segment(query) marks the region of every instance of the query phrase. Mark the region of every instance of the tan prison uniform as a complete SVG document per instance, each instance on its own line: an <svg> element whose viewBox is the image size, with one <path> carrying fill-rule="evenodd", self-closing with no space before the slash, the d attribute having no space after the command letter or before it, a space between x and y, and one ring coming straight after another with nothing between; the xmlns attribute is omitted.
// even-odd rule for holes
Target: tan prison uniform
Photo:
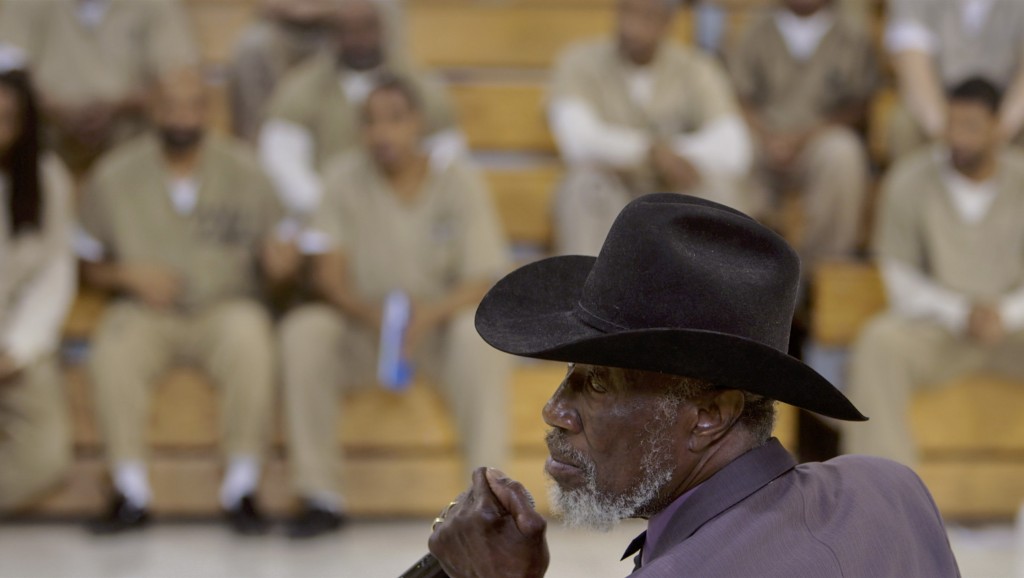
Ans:
<svg viewBox="0 0 1024 578"><path fill-rule="evenodd" d="M413 202L401 202L369 158L360 150L338 157L325 172L326 198L315 216L312 235L322 238L323 250L347 255L351 283L363 299L381 302L391 290L404 290L413 300L437 300L465 281L497 279L507 267L506 247L495 210L481 177L461 161L432 169ZM377 335L328 305L312 305L293 311L280 324L289 440L297 492L306 497L335 493L338 463L335 437L339 391L376 383ZM414 362L417 373L433 378L444 393L458 423L469 467L502 464L507 450L506 392L508 358L485 344L474 331L474 308L466 309L425 340Z"/></svg>
<svg viewBox="0 0 1024 578"><path fill-rule="evenodd" d="M264 18L244 30L236 46L232 64L229 69L229 91L233 130L236 135L255 144L274 89L288 71L324 47L329 35L326 25L299 27L271 18Z"/></svg>
<svg viewBox="0 0 1024 578"><path fill-rule="evenodd" d="M102 247L93 260L107 259L127 263L163 265L179 275L185 284L182 296L172 311L156 311L131 299L123 299L108 308L96 333L89 369L96 396L99 422L112 462L141 459L144 453L149 391L155 378L177 361L193 362L209 373L223 394L223 443L227 454L258 456L263 449L269 423L275 365L272 331L268 313L257 300L260 286L257 258L262 243L282 214L269 182L250 153L239 144L208 134L201 153L196 204L191 210L179 212L172 203L162 152L157 139L148 133L119 147L102 160L88 184L81 206L82 229Z"/></svg>
<svg viewBox="0 0 1024 578"><path fill-rule="evenodd" d="M318 169L322 170L333 157L360 142L361 128L358 105L350 101L342 86L343 70L338 66L334 55L326 51L317 55L286 76L271 101L268 114L269 118L283 120L303 127L312 133L315 151L314 155ZM422 101L427 134L453 128L456 120L453 105L443 85L434 76L400 70L414 85Z"/></svg>
<svg viewBox="0 0 1024 578"><path fill-rule="evenodd" d="M805 131L824 124L844 107L868 102L877 83L878 67L871 39L840 12L810 56L804 60L794 57L777 22L782 13L772 12L753 24L746 33L730 63L734 85L740 98L754 107L770 131L781 133ZM821 258L847 256L854 251L864 208L869 168L864 145L858 135L849 127L834 125L820 132L809 141L799 155L791 178L774 178L762 160L757 180L767 189L761 192L769 197L766 216L773 220L779 209L778 197L790 187L796 187L802 195L805 215L802 238L797 248L808 272Z"/></svg>
<svg viewBox="0 0 1024 578"><path fill-rule="evenodd" d="M683 135L695 132L712 122L732 115L739 119L739 109L725 73L710 57L671 41L666 41L643 74L649 74L648 97L643 103L631 92L629 77L638 71L623 61L612 39L581 42L567 49L555 66L550 94L553 129L558 134L558 102L583 103L606 127L619 127L671 142ZM638 195L667 190L667 185L659 179L646 155L625 167L614 168L608 163L575 161L560 141L561 152L570 165L568 174L556 195L555 208L557 250L561 253L596 254L616 216L631 199ZM736 182L702 173L703 183L687 193L705 197L734 206L742 206Z"/></svg>
<svg viewBox="0 0 1024 578"><path fill-rule="evenodd" d="M0 348L22 368L11 380L0 382L0 514L19 508L58 482L71 462L71 436L67 402L56 356L63 320L73 298L75 287L74 262L70 243L71 221L71 180L66 170L55 156L43 160L41 171L43 211L40 230L20 233L14 238L9 227L8 200L10 183L6 176L0 177Z"/></svg>
<svg viewBox="0 0 1024 578"><path fill-rule="evenodd" d="M947 164L933 149L926 149L898 163L884 185L875 242L879 260L895 262L910 267L934 283L970 303L1001 300L1024 287L1024 156L1016 152L1005 152L1001 158L995 183L996 197L978 222L966 223L955 208L942 172ZM993 372L1024 379L1024 331L1010 332L1005 341L993 347L980 345L936 320L909 317L890 311L870 322L855 343L852 354L847 395L872 420L868 426L844 428L843 436L846 452L880 455L914 466L917 457L907 423L909 399L914 390L941 385L953 378L978 371Z"/></svg>
<svg viewBox="0 0 1024 578"><path fill-rule="evenodd" d="M915 23L934 39L935 45L930 51L941 86L947 90L975 76L983 78L1005 92L1020 73L1021 58L1024 53L1024 3L1017 0L991 0L991 6L976 31L964 19L964 2L960 0L888 0L888 15L890 30L889 44L893 41L891 34L893 27L908 22ZM902 101L892 111L888 134L890 157L895 159L924 144L926 140L925 134L908 112Z"/></svg>
<svg viewBox="0 0 1024 578"><path fill-rule="evenodd" d="M199 62L196 44L182 6L178 0L108 0L95 25L83 23L77 0L6 0L0 13L0 40L23 47L29 55L36 85L43 99L66 106L80 106L121 101L146 89L160 74ZM55 131L53 135L59 152L76 171L91 163L101 152L74 140L68 135ZM142 121L137 117L125 117L118 120L109 145L113 145L138 132Z"/></svg>

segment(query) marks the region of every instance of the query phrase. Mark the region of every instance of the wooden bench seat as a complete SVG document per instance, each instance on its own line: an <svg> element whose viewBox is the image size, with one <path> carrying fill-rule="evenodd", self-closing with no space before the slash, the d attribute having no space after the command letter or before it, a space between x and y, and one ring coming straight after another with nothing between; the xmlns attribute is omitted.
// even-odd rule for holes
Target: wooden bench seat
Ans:
<svg viewBox="0 0 1024 578"><path fill-rule="evenodd" d="M1013 516L1024 500L1024 417L1024 384L986 375L969 375L957 379L941 387L915 393L908 417L912 434L921 453L921 463L918 469L944 516L961 519L1008 518ZM882 283L876 267L861 263L839 262L822 265L815 278L813 333L819 342L832 347L849 345L856 337L864 323L885 308L886 300ZM872 427L868 421L863 427Z"/></svg>

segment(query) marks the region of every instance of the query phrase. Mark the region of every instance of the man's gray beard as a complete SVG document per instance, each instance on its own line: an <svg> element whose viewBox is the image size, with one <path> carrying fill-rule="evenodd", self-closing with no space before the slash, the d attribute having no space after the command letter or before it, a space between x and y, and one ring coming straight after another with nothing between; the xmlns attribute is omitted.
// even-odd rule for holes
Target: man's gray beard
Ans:
<svg viewBox="0 0 1024 578"><path fill-rule="evenodd" d="M554 510L560 515L567 526L575 528L585 528L600 531L609 531L620 521L628 518L653 515L657 510L655 502L662 489L670 481L675 465L671 450L673 441L667 424L658 424L658 431L649 431L642 445L641 477L631 488L621 495L611 495L597 488L596 465L581 452L571 447L556 430L548 434L549 443L562 455L569 458L583 470L586 482L583 488L563 489L556 483L549 484L549 495Z"/></svg>

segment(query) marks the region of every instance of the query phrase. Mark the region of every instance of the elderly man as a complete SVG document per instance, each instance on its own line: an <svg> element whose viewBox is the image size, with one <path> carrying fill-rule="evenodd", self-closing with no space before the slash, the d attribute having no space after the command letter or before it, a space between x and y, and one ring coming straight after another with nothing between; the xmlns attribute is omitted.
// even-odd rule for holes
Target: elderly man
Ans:
<svg viewBox="0 0 1024 578"><path fill-rule="evenodd" d="M76 173L82 173L104 152L138 133L143 128L145 91L159 76L176 69L197 64L199 56L188 20L179 0L56 0L38 1L6 0L0 9L0 38L26 49L49 124L55 149Z"/></svg>
<svg viewBox="0 0 1024 578"><path fill-rule="evenodd" d="M974 78L951 90L945 144L927 148L897 164L884 182L875 241L877 256L892 309L870 323L855 343L851 361L848 394L879 421L876 428L850 428L844 433L845 451L878 455L916 466L917 454L908 427L906 413L912 392L921 388L936 387L966 373L986 371L1024 379L1024 220L1024 154L999 146L999 94L993 84Z"/></svg>
<svg viewBox="0 0 1024 578"><path fill-rule="evenodd" d="M758 146L758 172L764 185L765 207L761 216L776 226L782 222L780 197L795 187L804 200L805 215L798 249L808 277L821 258L848 257L854 252L860 231L869 175L866 149L855 128L862 122L879 73L871 37L844 12L833 7L833 0L783 0L750 28L730 62L732 75Z"/></svg>
<svg viewBox="0 0 1024 578"><path fill-rule="evenodd" d="M999 112L999 133L1006 142L1018 139L1024 120L1024 63L1020 60L1024 49L1024 3L1014 0L889 0L889 21L885 35L885 44L892 56L902 102L893 113L889 136L890 158L897 159L929 141L941 140L946 124L949 105L945 90L973 77L980 77L995 85L1006 97Z"/></svg>
<svg viewBox="0 0 1024 578"><path fill-rule="evenodd" d="M569 362L567 375L544 409L550 457L544 468L553 480L553 500L570 524L604 528L626 517L648 518L648 529L626 550L626 557L636 552L634 577L651 578L686 576L956 576L958 572L939 514L922 482L907 467L877 458L846 456L824 463L798 465L771 435L775 399L843 421L866 419L842 394L814 371L785 354L800 275L798 256L781 238L746 215L709 201L675 194L655 194L633 200L616 220L598 257L560 256L525 266L504 278L487 294L477 312L476 329L491 345L513 354ZM428 546L450 578L542 577L548 562L544 519L534 510L524 488L495 469L476 470L472 485L437 521Z"/></svg>
<svg viewBox="0 0 1024 578"><path fill-rule="evenodd" d="M315 284L325 303L306 305L288 314L281 324L287 422L296 489L307 507L289 528L293 537L308 537L339 527L344 507L337 485L338 450L335 437L339 390L372 385L384 312L382 305L389 294L400 290L413 301L404 348L419 372L435 377L455 415L470 467L501 461L507 445L507 422L503 419L508 360L486 346L474 332L472 310L492 283L507 271L506 244L488 191L479 174L461 158L437 164L422 151L424 118L421 100L411 84L392 77L373 87L364 107L364 147L338 157L326 171L326 197L303 241L303 249L314 256Z"/></svg>
<svg viewBox="0 0 1024 578"><path fill-rule="evenodd" d="M260 472L260 462L269 431L275 372L275 351L269 314L258 299L266 286L291 276L298 264L297 253L278 241L272 233L283 215L271 186L254 157L241 144L205 132L209 101L198 73L189 71L164 77L154 95L151 108L155 130L117 148L101 160L87 184L81 206L81 232L76 244L87 283L120 295L106 311L95 335L88 371L95 391L98 424L104 439L115 491L109 512L91 527L103 534L137 528L146 522L151 493L144 463L149 394L154 380L176 362L193 362L208 373L222 393L224 448L228 461L219 498L233 530L246 534L262 532L266 526L254 500Z"/></svg>
<svg viewBox="0 0 1024 578"><path fill-rule="evenodd" d="M272 99L259 139L261 158L274 181L291 216L302 222L315 211L322 194L322 171L332 158L359 143L359 111L377 77L383 73L397 74L409 79L421 94L428 137L426 144L440 163L464 150L463 138L455 127L455 112L443 86L435 77L414 72L391 47L385 9L373 0L335 0L333 23L333 50L325 50L285 77Z"/></svg>
<svg viewBox="0 0 1024 578"><path fill-rule="evenodd" d="M727 76L713 59L670 39L676 0L618 0L616 37L571 46L559 60L553 74L549 108L550 124L561 154L570 170L555 199L556 248L559 253L595 255L617 213L635 196L660 190L687 192L742 207L738 182L748 171L751 156L749 138Z"/></svg>

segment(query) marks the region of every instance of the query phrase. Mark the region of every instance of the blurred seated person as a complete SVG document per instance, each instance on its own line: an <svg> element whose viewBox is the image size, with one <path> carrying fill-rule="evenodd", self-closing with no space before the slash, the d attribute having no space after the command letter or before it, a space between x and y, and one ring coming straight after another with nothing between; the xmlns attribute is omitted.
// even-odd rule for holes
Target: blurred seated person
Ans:
<svg viewBox="0 0 1024 578"><path fill-rule="evenodd" d="M287 72L324 47L328 38L330 16L334 13L336 0L262 0L262 17L243 31L236 46L229 70L228 87L231 106L233 132L239 137L253 143L257 142L260 128L265 117L266 108L274 89Z"/></svg>
<svg viewBox="0 0 1024 578"><path fill-rule="evenodd" d="M900 105L893 111L889 125L889 156L894 160L929 141L940 140L946 127L949 106L946 91L972 77L980 77L991 83L1005 95L998 116L999 134L1004 141L1017 141L1024 119L1024 63L1020 60L1024 50L1024 3L1014 0L889 0L885 44L892 57L900 93Z"/></svg>
<svg viewBox="0 0 1024 578"><path fill-rule="evenodd" d="M160 74L198 62L197 48L185 13L178 0L56 0L36 1L6 0L0 10L0 39L18 45L27 51L50 130L49 138L74 173L82 173L106 150L138 133L142 127L145 90Z"/></svg>
<svg viewBox="0 0 1024 578"><path fill-rule="evenodd" d="M152 97L151 116L155 129L125 143L101 159L86 185L80 216L82 230L76 243L86 282L119 295L106 310L95 335L88 368L115 492L107 514L90 525L96 533L111 533L140 527L147 522L150 493L145 464L150 392L163 372L178 363L195 364L207 373L221 393L223 449L228 461L219 499L232 528L242 534L260 533L266 526L254 498L270 425L276 355L270 317L259 299L265 286L294 274L297 252L278 242L272 232L283 215L271 185L247 146L205 131L210 99L197 72L186 70L162 78Z"/></svg>
<svg viewBox="0 0 1024 578"><path fill-rule="evenodd" d="M739 181L746 175L750 162L750 140L726 74L711 57L677 42L670 37L676 12L675 0L618 0L615 37L571 45L559 59L554 71L549 104L550 124L563 159L568 165L568 173L555 199L556 249L558 253L596 255L615 217L630 200L645 193L672 191L700 196L743 209Z"/></svg>
<svg viewBox="0 0 1024 578"><path fill-rule="evenodd" d="M844 430L845 452L884 456L914 467L918 458L907 424L907 408L913 391L939 386L956 377L977 372L997 373L1024 380L1024 235L1024 154L1001 146L998 90L984 79L970 79L950 92L945 143L924 149L898 162L884 182L876 235L877 258L889 298L890 310L869 323L856 341L852 354L847 394L872 420L872 426Z"/></svg>
<svg viewBox="0 0 1024 578"><path fill-rule="evenodd" d="M805 277L809 277L814 266L823 258L850 256L855 250L864 210L869 174L866 149L857 131L863 120L878 77L878 65L870 36L830 0L780 0L776 9L768 12L748 29L730 63L734 84L742 102L757 149L757 186L765 207L758 214L770 224L781 226L781 196L795 188L802 195L805 216L797 249L801 257Z"/></svg>
<svg viewBox="0 0 1024 578"><path fill-rule="evenodd" d="M359 110L378 75L388 72L408 78L422 96L427 134L425 145L441 163L464 151L464 139L456 127L454 109L445 88L435 77L416 72L407 65L402 55L388 49L397 43L389 38L385 7L373 0L334 0L335 10L331 20L330 47L304 63L285 77L272 98L259 139L261 158L275 184L290 215L303 223L315 210L322 195L321 173L328 162L336 155L358 144L360 127Z"/></svg>
<svg viewBox="0 0 1024 578"><path fill-rule="evenodd" d="M0 46L0 516L23 507L59 482L71 464L70 420L57 355L63 322L75 293L75 266L71 246L71 178L57 157L44 152L40 144L41 131L36 99L31 87L24 54L16 48Z"/></svg>
<svg viewBox="0 0 1024 578"><path fill-rule="evenodd" d="M412 83L391 76L372 89L362 110L364 146L337 157L325 171L325 198L302 242L304 252L313 255L314 283L323 301L295 309L282 320L280 329L289 448L295 488L306 507L287 529L292 537L310 537L338 528L344 519L345 505L337 484L339 460L336 434L341 392L374 385L385 298L399 290L411 301L411 317L402 347L416 374L433 378L447 399L463 441L467 467L504 462L507 443L505 388L509 370L508 359L487 347L474 330L474 307L507 266L506 244L488 191L478 172L459 157L438 164L422 149L426 123L423 104Z"/></svg>

